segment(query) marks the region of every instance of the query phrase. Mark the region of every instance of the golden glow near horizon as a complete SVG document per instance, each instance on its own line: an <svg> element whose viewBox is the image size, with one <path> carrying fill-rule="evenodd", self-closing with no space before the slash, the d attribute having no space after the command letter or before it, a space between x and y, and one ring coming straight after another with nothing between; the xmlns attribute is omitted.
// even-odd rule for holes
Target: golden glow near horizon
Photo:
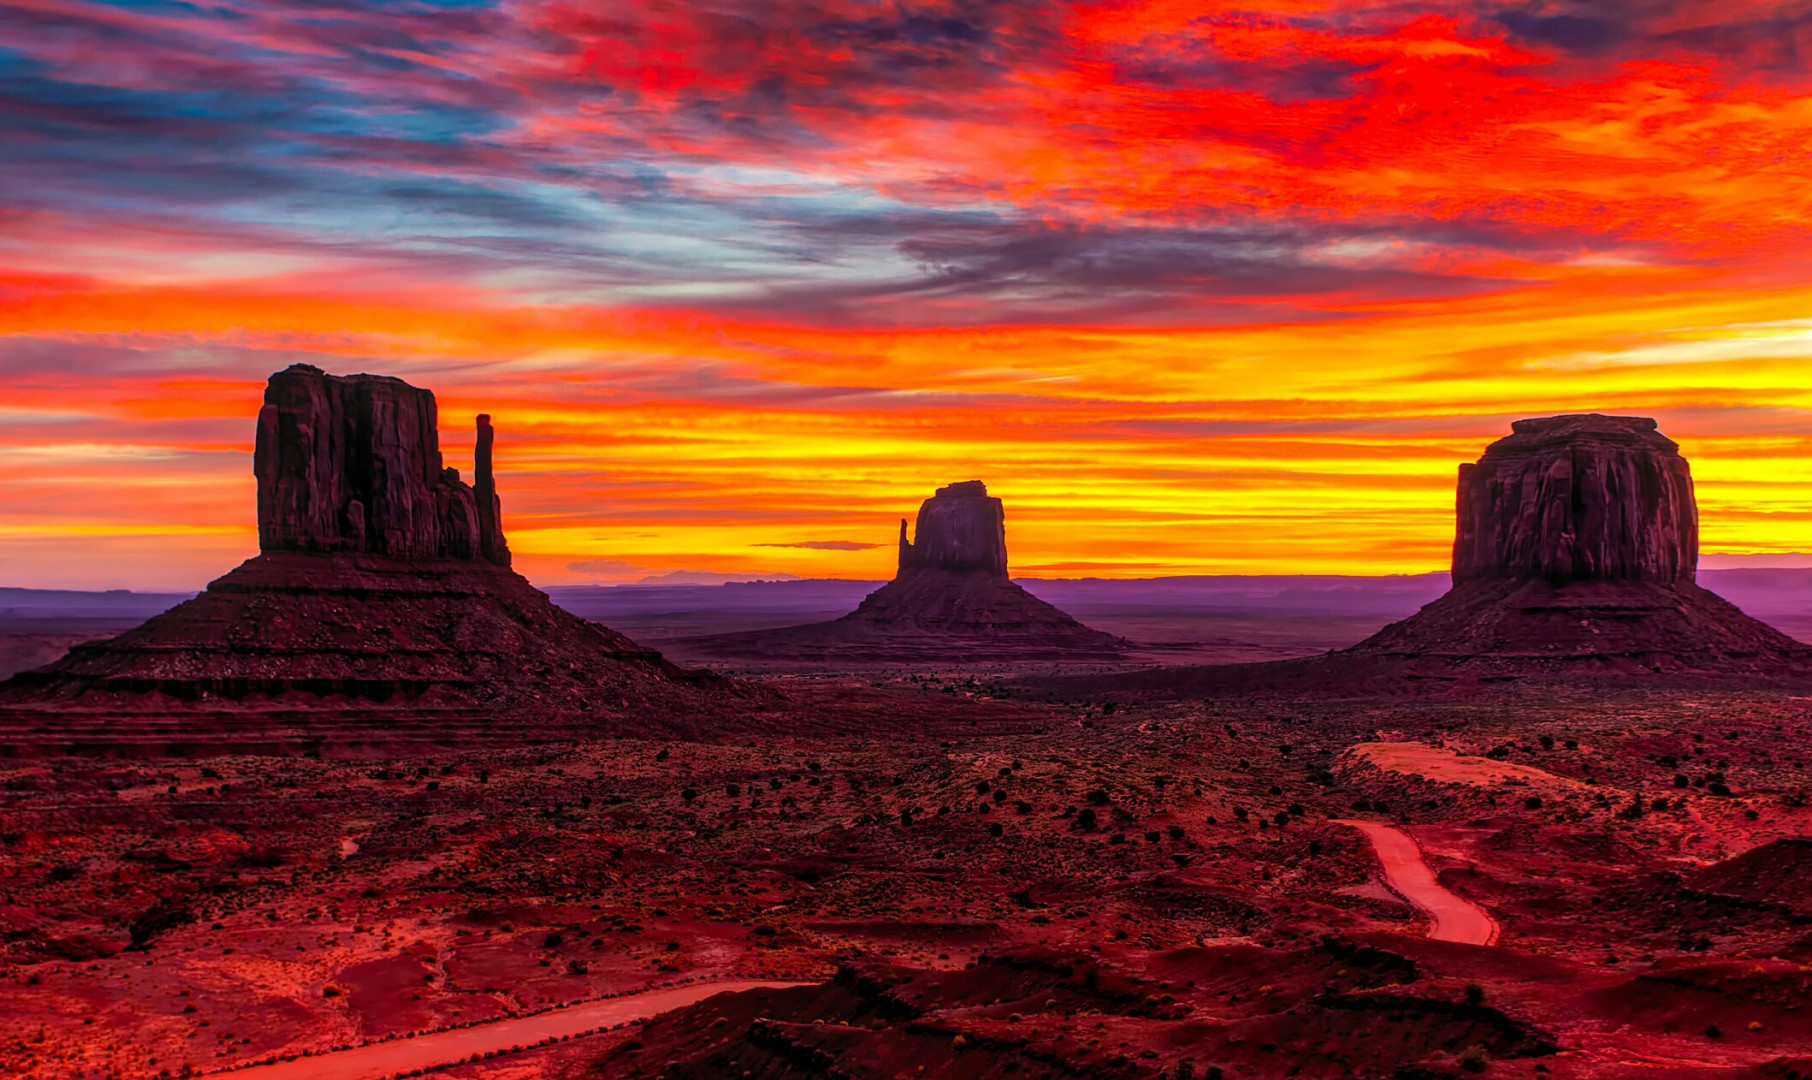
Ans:
<svg viewBox="0 0 1812 1080"><path fill-rule="evenodd" d="M448 460L468 460L470 415L489 410L500 431L499 463L509 536L524 569L540 582L633 580L676 570L875 578L890 574L896 524L939 484L976 475L1007 500L1015 574L1118 577L1189 573L1405 573L1443 568L1448 552L1454 472L1520 416L1589 409L1657 415L1694 463L1708 553L1802 551L1812 513L1812 442L1802 420L1812 403L1812 357L1790 355L1787 315L1806 304L1798 291L1732 296L1680 295L1609 310L1532 294L1520 311L1495 298L1307 325L1149 330L1026 327L964 331L834 331L693 322L630 341L567 312L462 312L448 319L465 333L400 334L393 319L335 330L366 362L338 366L390 371L439 391ZM9 582L198 584L254 547L248 442L261 382L134 379L95 386L54 384L8 407L17 418L58 415L81 439L12 444L14 513L0 529L0 551L43 565ZM251 297L240 316L209 301L202 324L157 332L189 349L245 337L219 325L309 307L308 298ZM227 438L107 445L92 434L109 421L181 432L198 423ZM94 565L90 552L139 550L136 566ZM96 335L40 325L28 331L83 343ZM175 324L184 307L171 303L160 317ZM525 343L524 322L548 328Z"/></svg>
<svg viewBox="0 0 1812 1080"><path fill-rule="evenodd" d="M480 6L471 20L354 8L333 28L277 4L225 17L51 0L73 30L32 30L0 52L45 98L1 105L0 241L0 585L192 589L256 550L249 447L264 376L293 362L396 375L437 392L448 462L469 468L471 415L494 414L506 527L520 567L539 583L627 581L672 572L881 578L891 573L897 524L941 483L979 477L1007 501L1012 571L1023 576L1424 572L1447 565L1454 473L1520 417L1585 410L1656 416L1693 463L1707 554L1812 551L1812 80L1780 41L1786 5L1698 1L1616 16L1566 0L1520 16L1490 5L1365 6L1335 0L1009 5L987 15L935 0L899 33L837 37L882 15L852 0L579 9L551 0ZM236 56L237 97L182 74ZM424 42L375 67L362 66L379 38ZM286 97L303 77L335 92L304 109ZM163 63L112 64L125 39Z"/></svg>

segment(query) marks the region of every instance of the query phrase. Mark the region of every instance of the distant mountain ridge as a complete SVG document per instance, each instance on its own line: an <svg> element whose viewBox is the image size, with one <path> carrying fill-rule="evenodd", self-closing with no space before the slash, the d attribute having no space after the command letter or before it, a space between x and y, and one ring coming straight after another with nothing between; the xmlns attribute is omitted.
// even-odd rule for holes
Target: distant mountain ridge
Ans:
<svg viewBox="0 0 1812 1080"><path fill-rule="evenodd" d="M1411 611L1443 593L1450 577L1443 571L1409 575L1198 575L1129 579L1016 577L1012 579L1039 598L1064 607L1130 604L1145 606L1205 606L1297 612L1334 609ZM880 580L800 578L701 584L552 585L542 589L563 607L586 617L606 618L609 611L642 613L677 609L813 611L851 607L886 582ZM197 595L193 592L85 591L0 587L0 618L149 617ZM1749 567L1699 570L1699 583L1760 618L1776 615L1812 617L1812 567Z"/></svg>

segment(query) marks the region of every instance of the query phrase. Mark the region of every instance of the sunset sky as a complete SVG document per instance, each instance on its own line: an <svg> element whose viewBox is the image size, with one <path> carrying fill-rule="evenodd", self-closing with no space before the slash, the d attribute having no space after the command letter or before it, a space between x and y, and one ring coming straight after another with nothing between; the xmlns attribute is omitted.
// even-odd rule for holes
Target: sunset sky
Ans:
<svg viewBox="0 0 1812 1080"><path fill-rule="evenodd" d="M674 572L888 577L898 520L941 483L979 477L1006 500L1013 572L1041 576L1422 572L1447 565L1455 469L1521 416L1583 410L1655 415L1693 462L1708 554L1812 552L1812 0L1543 0L1436 4L1326 0L1027 2L403 0L0 0L0 586L196 588L256 551L250 448L264 377L294 362L397 375L438 393L449 463L470 469L472 414L496 416L500 491L517 566L539 584L624 581Z"/></svg>

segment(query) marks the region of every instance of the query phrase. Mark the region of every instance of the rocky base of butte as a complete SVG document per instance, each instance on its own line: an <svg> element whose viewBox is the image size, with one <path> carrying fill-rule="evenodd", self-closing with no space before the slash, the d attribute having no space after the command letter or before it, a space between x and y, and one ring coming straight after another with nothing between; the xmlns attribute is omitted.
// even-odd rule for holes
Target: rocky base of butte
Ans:
<svg viewBox="0 0 1812 1080"><path fill-rule="evenodd" d="M1411 618L1387 627L1348 652L1479 670L1558 670L1775 672L1784 664L1806 664L1811 650L1697 585L1698 514L1688 463L1652 419L1584 414L1517 421L1511 435L1492 444L1478 462L1460 466L1451 591Z"/></svg>
<svg viewBox="0 0 1812 1080"><path fill-rule="evenodd" d="M164 735L147 717L169 715L175 737L198 735L195 713L256 715L274 733L285 710L352 717L373 713L433 718L445 728L466 715L475 727L509 727L508 718L532 714L546 731L611 717L699 707L705 694L661 656L596 623L571 616L511 569L492 475L490 418L479 416L476 484L468 487L441 459L433 394L385 376L336 377L299 364L272 377L259 418L255 461L261 553L214 582L201 595L112 640L79 646L47 668L18 675L0 690L12 731L81 739L85 722L122 740L131 732L107 717L138 716L147 741Z"/></svg>
<svg viewBox="0 0 1812 1080"><path fill-rule="evenodd" d="M1117 686L1194 693L1323 692L1344 697L1433 693L1515 679L1659 675L1725 682L1802 684L1812 673L1812 646L1789 637L1697 584L1697 513L1688 463L1652 419L1584 414L1516 421L1511 435L1492 444L1478 462L1460 466L1451 590L1407 619L1389 625L1351 648L1308 659L1211 667L1182 667L1118 677Z"/></svg>
<svg viewBox="0 0 1812 1080"><path fill-rule="evenodd" d="M687 654L711 659L842 664L1055 661L1109 661L1121 658L1128 643L1087 626L1056 607L1031 595L1008 578L1003 505L979 480L942 486L919 510L915 542L908 540L906 521L901 520L898 575L864 600L853 613L829 622L765 631L694 638L677 643Z"/></svg>

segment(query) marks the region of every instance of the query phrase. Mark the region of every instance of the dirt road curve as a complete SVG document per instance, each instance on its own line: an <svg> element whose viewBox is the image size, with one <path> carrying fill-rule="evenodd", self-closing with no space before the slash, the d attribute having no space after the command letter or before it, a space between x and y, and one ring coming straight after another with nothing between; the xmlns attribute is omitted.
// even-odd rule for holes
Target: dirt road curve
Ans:
<svg viewBox="0 0 1812 1080"><path fill-rule="evenodd" d="M1432 923L1428 936L1434 940L1480 945L1494 944L1498 936L1499 926L1484 909L1440 886L1413 839L1398 829L1378 822L1345 820L1337 822L1366 832L1382 864L1386 881L1390 888L1430 916Z"/></svg>
<svg viewBox="0 0 1812 1080"><path fill-rule="evenodd" d="M247 1080L371 1080L413 1070L463 1061L474 1054L532 1045L551 1037L574 1035L618 1023L642 1019L691 1004L720 993L767 987L788 987L798 983L739 980L706 983L584 1003L540 1014L368 1046L235 1071L230 1076Z"/></svg>

